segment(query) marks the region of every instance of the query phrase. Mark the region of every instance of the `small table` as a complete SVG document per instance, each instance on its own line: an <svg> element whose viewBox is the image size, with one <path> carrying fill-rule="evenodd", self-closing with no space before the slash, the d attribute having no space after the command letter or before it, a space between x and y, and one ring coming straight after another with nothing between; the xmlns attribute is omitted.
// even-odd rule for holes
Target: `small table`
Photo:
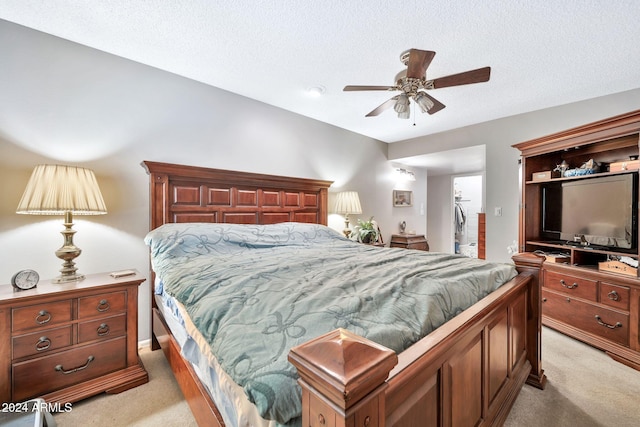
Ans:
<svg viewBox="0 0 640 427"><path fill-rule="evenodd" d="M429 247L428 243L424 235L408 234L393 234L390 243L390 247L397 247L401 248L428 251Z"/></svg>

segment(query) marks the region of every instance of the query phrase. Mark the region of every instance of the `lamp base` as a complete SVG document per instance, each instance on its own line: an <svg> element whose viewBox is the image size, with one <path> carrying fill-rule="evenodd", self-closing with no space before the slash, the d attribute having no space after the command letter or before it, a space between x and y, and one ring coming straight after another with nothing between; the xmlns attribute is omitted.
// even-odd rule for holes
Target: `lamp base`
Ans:
<svg viewBox="0 0 640 427"><path fill-rule="evenodd" d="M351 229L349 227L349 221L348 214L349 213L345 214L345 227L343 231L344 235L348 238L349 238L351 233Z"/></svg>
<svg viewBox="0 0 640 427"><path fill-rule="evenodd" d="M77 273L77 269L73 260L81 254L81 249L74 245L73 240L73 236L76 232L72 228L73 225L71 212L65 212L65 230L60 231L64 238L64 245L56 251L56 256L64 261L63 267L60 271L61 275L52 280L53 283L61 283L84 280L85 276Z"/></svg>
<svg viewBox="0 0 640 427"><path fill-rule="evenodd" d="M52 283L56 283L56 284L76 281L80 281L84 279L85 279L85 275L79 274L75 274L71 275L61 275L51 280Z"/></svg>

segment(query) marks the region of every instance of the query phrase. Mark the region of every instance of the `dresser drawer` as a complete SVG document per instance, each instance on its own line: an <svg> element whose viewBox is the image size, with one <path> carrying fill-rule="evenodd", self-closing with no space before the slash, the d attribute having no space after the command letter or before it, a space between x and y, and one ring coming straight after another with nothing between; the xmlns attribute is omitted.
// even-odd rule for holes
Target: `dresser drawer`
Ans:
<svg viewBox="0 0 640 427"><path fill-rule="evenodd" d="M92 296L88 297L79 298L78 315L79 319L91 318L99 316L103 316L126 311L126 295L124 291L120 292L117 292Z"/></svg>
<svg viewBox="0 0 640 427"><path fill-rule="evenodd" d="M12 358L16 359L32 355L46 354L52 350L63 348L72 345L72 326L65 326L58 328L54 328L14 337L12 341L13 354Z"/></svg>
<svg viewBox="0 0 640 427"><path fill-rule="evenodd" d="M122 314L116 316L80 323L78 330L78 341L81 343L97 340L103 340L125 335L126 333L126 314Z"/></svg>
<svg viewBox="0 0 640 427"><path fill-rule="evenodd" d="M13 401L19 401L38 396L112 372L126 367L126 338L123 337L109 341L77 348L21 363L12 365L13 381Z"/></svg>
<svg viewBox="0 0 640 427"><path fill-rule="evenodd" d="M624 310L629 310L630 290L628 287L610 284L605 282L600 282L600 297L599 301L603 304L609 305L609 306Z"/></svg>
<svg viewBox="0 0 640 427"><path fill-rule="evenodd" d="M593 280L585 279L568 275L545 271L544 286L551 289L563 292L570 296L584 298L595 302L597 297L597 282Z"/></svg>
<svg viewBox="0 0 640 427"><path fill-rule="evenodd" d="M12 331L15 332L36 329L44 329L52 326L71 321L72 317L72 300L60 301L17 308L12 310Z"/></svg>
<svg viewBox="0 0 640 427"><path fill-rule="evenodd" d="M564 295L542 289L542 305L543 315L547 316L581 330L598 336L608 340L629 347L629 316L620 312L597 305L578 300Z"/></svg>

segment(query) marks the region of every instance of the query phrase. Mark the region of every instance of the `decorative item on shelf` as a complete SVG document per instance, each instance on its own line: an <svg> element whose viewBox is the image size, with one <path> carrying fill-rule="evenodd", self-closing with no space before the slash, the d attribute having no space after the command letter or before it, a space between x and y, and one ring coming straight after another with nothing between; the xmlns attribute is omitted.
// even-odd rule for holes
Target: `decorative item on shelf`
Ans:
<svg viewBox="0 0 640 427"><path fill-rule="evenodd" d="M539 172L534 172L532 175L532 181L543 181L548 180L552 178L552 171L543 171Z"/></svg>
<svg viewBox="0 0 640 427"><path fill-rule="evenodd" d="M399 226L400 232L402 234L404 234L406 229L406 222L404 221L403 220L400 224L400 228Z"/></svg>
<svg viewBox="0 0 640 427"><path fill-rule="evenodd" d="M349 214L361 214L362 212L358 194L356 191L345 191L337 194L336 202L334 209L337 214L344 214L345 228L343 231L347 239L351 233L349 226Z"/></svg>
<svg viewBox="0 0 640 427"><path fill-rule="evenodd" d="M567 160L564 160L560 163L562 164L557 165L555 169L553 169L553 172L559 172L561 177L565 176L565 172L569 169L569 164L565 161Z"/></svg>
<svg viewBox="0 0 640 427"><path fill-rule="evenodd" d="M64 261L60 276L54 279L53 283L59 283L82 280L84 276L77 273L77 269L73 260L80 255L81 250L73 244L73 214L80 215L98 215L107 213L106 207L93 171L82 167L58 165L37 165L33 172L18 206L16 212L20 214L47 215L64 215L64 224L65 228L61 233L64 238L63 246L56 251L56 255Z"/></svg>
<svg viewBox="0 0 640 427"><path fill-rule="evenodd" d="M630 160L625 160L611 163L609 168L610 172L618 172L630 170L638 170L640 166L640 160L636 159L628 159Z"/></svg>
<svg viewBox="0 0 640 427"><path fill-rule="evenodd" d="M412 198L412 191L402 190L393 190L393 207L407 207L412 206L413 199Z"/></svg>
<svg viewBox="0 0 640 427"><path fill-rule="evenodd" d="M366 221L358 220L351 238L357 241L362 243L371 244L382 243L381 235L379 227L376 221L371 217Z"/></svg>
<svg viewBox="0 0 640 427"><path fill-rule="evenodd" d="M627 263L620 261L611 259L606 261L598 263L598 270L603 271L607 271L612 273L616 273L623 274L627 276L638 277L638 261L635 262L635 267Z"/></svg>
<svg viewBox="0 0 640 427"><path fill-rule="evenodd" d="M564 172L563 176L567 177L587 175L596 173L600 171L600 164L591 159L589 161L582 164L579 168L569 169Z"/></svg>

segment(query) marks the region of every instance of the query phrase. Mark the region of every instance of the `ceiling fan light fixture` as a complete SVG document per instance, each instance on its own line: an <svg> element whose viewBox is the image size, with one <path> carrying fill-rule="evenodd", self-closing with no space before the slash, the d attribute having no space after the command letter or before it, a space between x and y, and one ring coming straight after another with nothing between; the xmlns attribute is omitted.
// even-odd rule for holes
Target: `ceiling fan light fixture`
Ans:
<svg viewBox="0 0 640 427"><path fill-rule="evenodd" d="M426 113L434 107L434 102L425 94L421 92L420 92L415 96L414 100L420 107L423 113Z"/></svg>
<svg viewBox="0 0 640 427"><path fill-rule="evenodd" d="M394 106L394 110L400 115L402 113L407 112L408 115L409 109L409 99L407 95L403 93L398 96L396 102Z"/></svg>
<svg viewBox="0 0 640 427"><path fill-rule="evenodd" d="M410 117L410 109L408 106L407 109L405 111L401 112L398 113L398 118L405 119L409 119Z"/></svg>

